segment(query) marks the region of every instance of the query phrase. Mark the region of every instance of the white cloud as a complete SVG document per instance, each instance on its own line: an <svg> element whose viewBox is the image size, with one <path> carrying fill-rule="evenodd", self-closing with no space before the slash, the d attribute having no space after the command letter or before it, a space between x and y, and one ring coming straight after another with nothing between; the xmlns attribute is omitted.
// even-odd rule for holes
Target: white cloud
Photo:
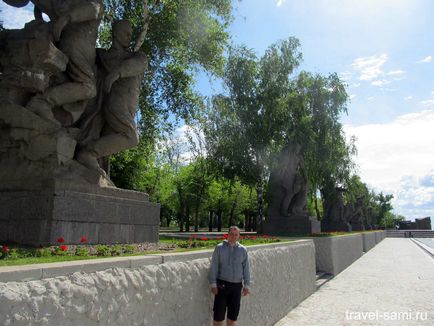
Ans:
<svg viewBox="0 0 434 326"><path fill-rule="evenodd" d="M434 99L428 99L430 100L425 100L420 102L423 106L430 107L434 105Z"/></svg>
<svg viewBox="0 0 434 326"><path fill-rule="evenodd" d="M399 212L403 215L412 219L428 216L432 216L434 209L434 170L430 170L427 175L421 177L405 176L401 178L400 187L396 194L396 199L393 200L394 210Z"/></svg>
<svg viewBox="0 0 434 326"><path fill-rule="evenodd" d="M352 87L357 88L361 86L361 83L355 83L351 85Z"/></svg>
<svg viewBox="0 0 434 326"><path fill-rule="evenodd" d="M287 0L277 0L276 3L277 6L279 7L283 5L286 1Z"/></svg>
<svg viewBox="0 0 434 326"><path fill-rule="evenodd" d="M428 56L424 58L416 62L419 63L430 63L432 60L432 56Z"/></svg>
<svg viewBox="0 0 434 326"><path fill-rule="evenodd" d="M357 95L355 94L351 94L350 97L350 99L354 99Z"/></svg>
<svg viewBox="0 0 434 326"><path fill-rule="evenodd" d="M367 100L370 101L374 100L375 97L371 96L372 97L368 97Z"/></svg>
<svg viewBox="0 0 434 326"><path fill-rule="evenodd" d="M380 89L384 92L395 92L398 90L395 88L382 88Z"/></svg>
<svg viewBox="0 0 434 326"><path fill-rule="evenodd" d="M402 70L393 70L395 71L391 71L386 74L387 76L391 76L395 82L396 81L397 81L405 79L405 76L406 72Z"/></svg>
<svg viewBox="0 0 434 326"><path fill-rule="evenodd" d="M391 122L383 124L374 124L358 126L345 126L345 130L348 137L354 135L357 139L356 145L358 150L358 155L355 159L359 167L359 173L363 181L378 192L380 191L393 194L395 198L394 203L395 212L410 217L422 217L426 212L427 207L434 207L434 187L428 183L433 174L434 160L434 136L434 110L427 110L421 112L403 115Z"/></svg>
<svg viewBox="0 0 434 326"><path fill-rule="evenodd" d="M339 73L339 75L340 79L344 81L348 81L351 80L352 77L352 73L348 71L346 71Z"/></svg>
<svg viewBox="0 0 434 326"><path fill-rule="evenodd" d="M352 63L352 67L360 74L359 79L369 81L373 80L377 78L383 74L382 67L388 59L388 54L382 54L378 56L374 56L358 58Z"/></svg>
<svg viewBox="0 0 434 326"><path fill-rule="evenodd" d="M401 76L405 74L405 71L401 70L394 70L396 71L391 71L387 73L387 75L392 76Z"/></svg>
<svg viewBox="0 0 434 326"><path fill-rule="evenodd" d="M372 82L371 84L374 86L378 86L380 87L385 85L390 84L390 81L386 80L382 79L384 80L377 80Z"/></svg>
<svg viewBox="0 0 434 326"><path fill-rule="evenodd" d="M404 97L404 100L409 101L407 100L412 100L413 98L413 96L409 95L411 96L408 96Z"/></svg>
<svg viewBox="0 0 434 326"><path fill-rule="evenodd" d="M15 8L8 5L3 2L0 2L0 11L1 9L0 17L3 22L3 27L9 29L16 29L23 28L24 24L34 19L33 10L33 6L29 5L23 8Z"/></svg>

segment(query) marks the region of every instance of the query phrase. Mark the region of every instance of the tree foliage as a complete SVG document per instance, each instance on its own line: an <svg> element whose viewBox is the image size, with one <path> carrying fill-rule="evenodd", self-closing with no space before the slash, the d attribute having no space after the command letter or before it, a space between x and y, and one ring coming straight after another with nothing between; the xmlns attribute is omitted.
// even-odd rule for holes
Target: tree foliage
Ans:
<svg viewBox="0 0 434 326"><path fill-rule="evenodd" d="M262 220L262 194L263 180L266 175L271 155L282 142L284 136L282 131L286 122L287 111L283 100L291 89L290 76L301 60L301 56L298 39L292 38L271 45L260 59L250 50L245 47L234 47L230 49L227 63L224 74L224 78L227 94L221 94L213 97L210 104L208 114L208 123L205 128L205 133L210 144L210 155L217 163L223 175L230 178L238 177L247 184L257 186L258 217Z"/></svg>
<svg viewBox="0 0 434 326"><path fill-rule="evenodd" d="M148 14L148 30L143 44L140 49L148 55L148 68L144 77L140 99L140 124L142 136L151 140L173 127L173 118L188 120L195 116L195 112L202 103L200 95L194 91L194 75L201 70L216 75L222 75L224 60L223 54L229 39L227 28L231 20L232 0L189 0L185 1L177 0L151 0L145 1L131 0L104 0L105 13L101 27L100 42L101 46L108 46L110 42L110 33L111 23L116 19L127 19L131 21L134 27L134 44L145 25L144 12Z"/></svg>

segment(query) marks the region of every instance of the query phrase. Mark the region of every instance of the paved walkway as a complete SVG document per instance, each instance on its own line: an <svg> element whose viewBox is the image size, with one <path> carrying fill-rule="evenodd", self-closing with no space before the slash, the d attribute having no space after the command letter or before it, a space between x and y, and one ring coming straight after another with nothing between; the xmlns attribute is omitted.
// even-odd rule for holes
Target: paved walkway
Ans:
<svg viewBox="0 0 434 326"><path fill-rule="evenodd" d="M409 239L397 238L386 238L358 260L323 286L289 313L286 317L279 321L275 326L296 325L434 325L434 259Z"/></svg>

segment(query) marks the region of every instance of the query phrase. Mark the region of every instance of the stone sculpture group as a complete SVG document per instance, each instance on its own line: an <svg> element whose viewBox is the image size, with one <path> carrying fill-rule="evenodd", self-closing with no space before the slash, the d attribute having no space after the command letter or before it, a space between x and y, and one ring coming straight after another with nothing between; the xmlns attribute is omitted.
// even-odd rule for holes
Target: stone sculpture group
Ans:
<svg viewBox="0 0 434 326"><path fill-rule="evenodd" d="M20 30L5 30L0 34L2 47L0 61L2 67L1 92L0 129L2 133L0 149L1 181L13 187L24 181L41 181L53 178L67 178L78 182L105 185L110 183L98 163L98 159L134 146L138 141L134 119L142 77L147 66L147 60L143 53L129 51L132 33L131 24L127 21L115 21L112 28L112 44L109 50L95 49L100 19L103 13L101 0L33 0L35 7L35 19ZM18 0L7 0L9 4L16 6L26 5L28 1ZM44 22L41 12L48 15L50 22Z"/></svg>
<svg viewBox="0 0 434 326"><path fill-rule="evenodd" d="M58 237L64 237L67 243L77 243L82 235L86 236L90 243L127 243L149 241L158 241L159 219L159 205L150 203L146 194L116 188L109 179L101 164L110 155L135 146L138 142L135 120L141 81L147 68L147 57L139 51L141 37L135 46L131 51L132 25L126 20L115 21L112 25L112 40L110 49L97 49L96 44L103 7L101 0L31 0L35 7L35 19L27 23L23 29L13 30L4 29L0 33L0 241L36 245L55 244ZM13 7L24 7L30 0L2 0ZM49 22L43 20L43 13L49 17Z"/></svg>

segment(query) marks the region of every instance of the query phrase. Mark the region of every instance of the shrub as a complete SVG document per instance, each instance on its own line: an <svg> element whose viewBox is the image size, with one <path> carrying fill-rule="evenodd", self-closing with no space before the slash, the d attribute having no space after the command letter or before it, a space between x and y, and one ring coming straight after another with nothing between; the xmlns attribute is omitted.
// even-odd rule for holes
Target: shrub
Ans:
<svg viewBox="0 0 434 326"><path fill-rule="evenodd" d="M89 249L83 246L77 246L75 250L75 255L78 256L89 256Z"/></svg>
<svg viewBox="0 0 434 326"><path fill-rule="evenodd" d="M37 257L48 257L52 255L53 253L53 252L50 248L46 248L42 247L36 250L35 255Z"/></svg>
<svg viewBox="0 0 434 326"><path fill-rule="evenodd" d="M109 256L110 254L110 250L109 246L105 245L97 245L96 247L96 251L98 256Z"/></svg>

